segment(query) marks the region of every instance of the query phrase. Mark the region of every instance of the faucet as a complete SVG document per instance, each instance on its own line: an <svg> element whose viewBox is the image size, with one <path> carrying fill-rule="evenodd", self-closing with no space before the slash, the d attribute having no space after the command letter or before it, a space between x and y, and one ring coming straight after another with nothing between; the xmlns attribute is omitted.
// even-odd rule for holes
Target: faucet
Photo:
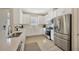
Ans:
<svg viewBox="0 0 79 59"><path fill-rule="evenodd" d="M18 31L18 26L15 26L15 30Z"/></svg>

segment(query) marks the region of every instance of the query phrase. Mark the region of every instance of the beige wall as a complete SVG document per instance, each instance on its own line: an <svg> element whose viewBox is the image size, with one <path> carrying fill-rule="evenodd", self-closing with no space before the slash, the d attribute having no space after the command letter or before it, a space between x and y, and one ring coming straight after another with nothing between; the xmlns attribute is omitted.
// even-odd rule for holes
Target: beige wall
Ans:
<svg viewBox="0 0 79 59"><path fill-rule="evenodd" d="M78 51L79 49L79 9L78 8L74 8L73 10L72 8L72 50L74 51Z"/></svg>
<svg viewBox="0 0 79 59"><path fill-rule="evenodd" d="M78 9L78 14L77 25L77 30L78 32L77 32L78 44L78 50L79 52L79 7Z"/></svg>

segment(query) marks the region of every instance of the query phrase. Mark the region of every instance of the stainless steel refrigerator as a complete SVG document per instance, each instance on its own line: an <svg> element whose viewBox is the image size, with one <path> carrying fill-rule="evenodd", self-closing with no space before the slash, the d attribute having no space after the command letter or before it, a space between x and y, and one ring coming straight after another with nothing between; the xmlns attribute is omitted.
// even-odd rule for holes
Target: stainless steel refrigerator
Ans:
<svg viewBox="0 0 79 59"><path fill-rule="evenodd" d="M69 51L70 49L71 51L71 25L72 15L71 14L67 14L65 15L59 16L54 19L54 31L55 29L54 37L54 41L55 45L56 45L63 50Z"/></svg>

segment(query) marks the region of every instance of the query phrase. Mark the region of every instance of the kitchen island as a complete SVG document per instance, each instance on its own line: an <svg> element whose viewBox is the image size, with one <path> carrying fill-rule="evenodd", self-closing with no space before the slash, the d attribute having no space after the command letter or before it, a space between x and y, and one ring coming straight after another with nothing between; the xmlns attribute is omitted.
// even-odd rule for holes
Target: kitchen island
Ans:
<svg viewBox="0 0 79 59"><path fill-rule="evenodd" d="M25 36L26 32L25 34L25 29L20 30L22 31L16 31L18 32L22 32L20 36L11 38L7 38L3 40L2 38L0 41L0 51L21 51L19 50L23 51L24 49L25 40L26 34ZM20 47L19 48L19 46L20 46Z"/></svg>

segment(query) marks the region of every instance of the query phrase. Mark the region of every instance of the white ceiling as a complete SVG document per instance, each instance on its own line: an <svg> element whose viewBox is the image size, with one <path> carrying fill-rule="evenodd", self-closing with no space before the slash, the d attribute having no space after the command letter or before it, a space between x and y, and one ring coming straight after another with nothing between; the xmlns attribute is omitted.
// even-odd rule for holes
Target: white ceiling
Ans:
<svg viewBox="0 0 79 59"><path fill-rule="evenodd" d="M23 8L22 11L25 12L38 14L47 14L50 9L51 8Z"/></svg>

